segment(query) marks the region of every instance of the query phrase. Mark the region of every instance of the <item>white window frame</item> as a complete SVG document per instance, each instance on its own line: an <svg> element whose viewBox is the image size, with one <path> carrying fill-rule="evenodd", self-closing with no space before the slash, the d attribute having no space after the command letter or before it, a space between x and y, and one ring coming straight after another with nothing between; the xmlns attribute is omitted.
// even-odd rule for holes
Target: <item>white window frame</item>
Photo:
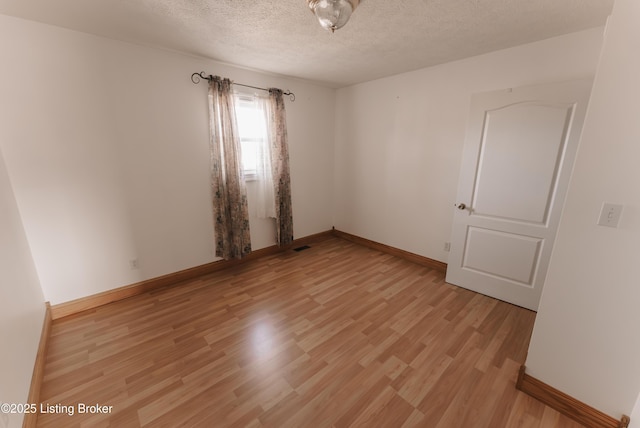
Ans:
<svg viewBox="0 0 640 428"><path fill-rule="evenodd" d="M245 181L253 181L257 180L257 171L255 167L249 169L245 164L245 160L247 159L246 152L249 144L268 144L267 138L266 134L261 137L247 137L243 129L247 125L240 120L240 116L239 108L248 108L248 104L252 104L258 96L257 94L236 91L234 93L237 122L238 122L238 130L241 149L243 155L241 160ZM266 129L266 123L265 125L265 131Z"/></svg>

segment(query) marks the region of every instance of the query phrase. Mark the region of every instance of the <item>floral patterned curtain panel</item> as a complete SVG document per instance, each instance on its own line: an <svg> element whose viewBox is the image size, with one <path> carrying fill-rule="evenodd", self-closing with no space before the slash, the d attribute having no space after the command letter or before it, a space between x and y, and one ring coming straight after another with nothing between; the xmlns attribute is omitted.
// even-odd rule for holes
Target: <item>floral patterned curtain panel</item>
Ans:
<svg viewBox="0 0 640 428"><path fill-rule="evenodd" d="M293 220L292 211L288 145L287 136L286 115L282 90L274 88L269 89L271 108L270 107L271 117L270 125L271 133L271 159L273 179L275 190L276 228L276 236L277 244L281 246L289 244L293 241Z"/></svg>
<svg viewBox="0 0 640 428"><path fill-rule="evenodd" d="M249 220L246 188L244 180L233 95L231 91L231 80L214 76L209 83L209 113L212 198L213 207L216 256L226 259L239 259L251 252Z"/></svg>

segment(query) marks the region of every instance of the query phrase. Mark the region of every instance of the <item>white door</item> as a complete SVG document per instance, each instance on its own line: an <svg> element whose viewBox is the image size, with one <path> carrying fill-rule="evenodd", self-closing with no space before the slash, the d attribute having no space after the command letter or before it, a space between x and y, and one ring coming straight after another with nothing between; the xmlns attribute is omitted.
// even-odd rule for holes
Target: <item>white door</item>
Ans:
<svg viewBox="0 0 640 428"><path fill-rule="evenodd" d="M446 278L447 282L533 310L537 310L564 199L577 148L592 83L591 79L481 93L473 96L463 154L451 240L451 247Z"/></svg>

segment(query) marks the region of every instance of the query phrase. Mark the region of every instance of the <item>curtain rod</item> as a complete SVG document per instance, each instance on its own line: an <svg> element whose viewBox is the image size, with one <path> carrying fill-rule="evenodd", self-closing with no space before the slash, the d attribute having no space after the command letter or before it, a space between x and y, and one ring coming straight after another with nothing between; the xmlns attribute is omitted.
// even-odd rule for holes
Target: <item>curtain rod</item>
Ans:
<svg viewBox="0 0 640 428"><path fill-rule="evenodd" d="M212 75L206 75L204 71L198 73L192 73L191 79L194 84L198 84L202 78L203 79L209 81L213 80L214 76ZM243 84L232 82L233 85L241 86L264 91L269 91L269 89ZM295 101L295 94L288 90L285 92L282 94L288 96L292 102Z"/></svg>

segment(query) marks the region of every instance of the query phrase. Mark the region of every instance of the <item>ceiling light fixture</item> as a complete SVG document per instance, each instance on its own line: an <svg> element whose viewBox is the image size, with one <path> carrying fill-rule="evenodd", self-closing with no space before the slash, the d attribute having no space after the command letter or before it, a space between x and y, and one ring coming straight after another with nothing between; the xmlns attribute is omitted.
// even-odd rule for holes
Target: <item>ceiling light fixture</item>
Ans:
<svg viewBox="0 0 640 428"><path fill-rule="evenodd" d="M333 32L346 24L352 13L358 5L361 0L307 0L309 8L316 16L319 22L322 27Z"/></svg>

